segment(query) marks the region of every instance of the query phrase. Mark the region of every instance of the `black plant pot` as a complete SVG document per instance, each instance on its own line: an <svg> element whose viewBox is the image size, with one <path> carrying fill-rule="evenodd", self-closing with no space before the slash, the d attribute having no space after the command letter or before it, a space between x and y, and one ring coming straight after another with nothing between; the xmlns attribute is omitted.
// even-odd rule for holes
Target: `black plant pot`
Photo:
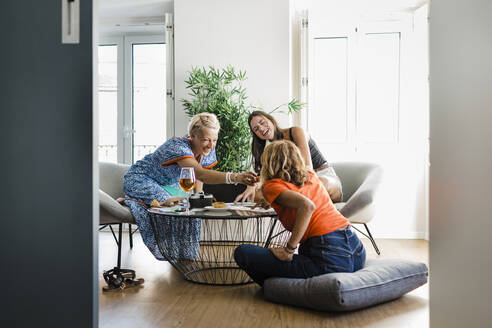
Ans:
<svg viewBox="0 0 492 328"><path fill-rule="evenodd" d="M236 185L232 184L204 184L203 189L206 194L212 194L217 201L228 202L233 202L237 196L243 192L246 189L246 185L240 184Z"/></svg>

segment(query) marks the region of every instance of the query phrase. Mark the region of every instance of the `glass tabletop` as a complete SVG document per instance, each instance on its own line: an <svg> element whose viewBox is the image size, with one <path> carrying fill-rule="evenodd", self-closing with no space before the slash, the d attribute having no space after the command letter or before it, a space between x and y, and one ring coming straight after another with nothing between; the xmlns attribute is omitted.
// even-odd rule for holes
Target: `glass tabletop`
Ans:
<svg viewBox="0 0 492 328"><path fill-rule="evenodd" d="M154 214L188 218L194 218L199 217L203 219L211 218L218 219L235 219L261 217L268 217L277 216L276 212L272 209L254 208L249 204L245 206L240 204L226 203L226 207L221 208L217 208L210 206L203 208L195 208L186 213L185 209L180 205L172 207L162 207L160 208L154 207L147 209L147 211Z"/></svg>
<svg viewBox="0 0 492 328"><path fill-rule="evenodd" d="M187 280L195 283L211 285L239 285L252 283L251 279L237 264L234 258L234 252L237 247L244 244L253 245L267 248L272 245L283 245L287 242L283 240L289 235L279 222L276 212L272 210L257 209L232 204L228 204L222 209L211 208L192 209L188 215L181 207L161 208L152 208L148 209L151 224L159 250L163 257Z"/></svg>

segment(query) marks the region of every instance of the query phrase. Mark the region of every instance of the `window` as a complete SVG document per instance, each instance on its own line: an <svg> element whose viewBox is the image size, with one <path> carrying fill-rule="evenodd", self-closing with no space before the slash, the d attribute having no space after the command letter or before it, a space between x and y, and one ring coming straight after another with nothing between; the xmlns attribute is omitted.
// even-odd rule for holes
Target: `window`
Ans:
<svg viewBox="0 0 492 328"><path fill-rule="evenodd" d="M168 132L166 128L168 119L166 100L166 75L168 63L166 59L166 47L164 36L129 36L104 39L98 50L99 58L98 68L99 72L99 161L105 161L131 164L142 158L147 154L152 152L166 140Z"/></svg>
<svg viewBox="0 0 492 328"><path fill-rule="evenodd" d="M133 120L133 138L132 157L134 162L142 158L147 154L152 152L166 140L166 78L165 45L162 43L150 43L146 44L132 44L132 59L133 65L132 74L133 78L132 85L133 102L132 106Z"/></svg>
<svg viewBox="0 0 492 328"><path fill-rule="evenodd" d="M99 130L99 161L117 162L117 116L118 106L117 95L118 87L117 78L118 74L117 69L117 54L118 46L114 45L101 45L98 50L99 61L98 65L99 83L98 87L99 103L99 122L101 122Z"/></svg>

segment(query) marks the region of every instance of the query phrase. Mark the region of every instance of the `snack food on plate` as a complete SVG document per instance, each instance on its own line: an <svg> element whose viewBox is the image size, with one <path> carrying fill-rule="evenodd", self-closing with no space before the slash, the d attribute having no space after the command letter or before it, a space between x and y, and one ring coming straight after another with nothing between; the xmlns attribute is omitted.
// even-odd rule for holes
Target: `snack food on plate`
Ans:
<svg viewBox="0 0 492 328"><path fill-rule="evenodd" d="M226 207L226 203L224 202L213 202L212 205L214 208L224 208Z"/></svg>
<svg viewBox="0 0 492 328"><path fill-rule="evenodd" d="M150 204L151 207L162 207L160 203L155 199L154 198Z"/></svg>

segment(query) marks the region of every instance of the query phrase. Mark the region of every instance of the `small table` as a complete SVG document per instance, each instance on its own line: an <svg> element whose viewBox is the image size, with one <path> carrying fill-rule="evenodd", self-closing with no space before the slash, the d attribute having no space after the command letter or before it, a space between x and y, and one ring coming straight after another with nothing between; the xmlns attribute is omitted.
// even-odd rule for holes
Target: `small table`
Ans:
<svg viewBox="0 0 492 328"><path fill-rule="evenodd" d="M233 255L235 248L241 244L251 244L266 247L270 245L285 242L289 234L277 220L277 214L273 211L242 209L230 209L209 211L201 209L192 209L188 215L184 212L177 212L167 209L163 210L152 208L148 210L150 215L152 227L158 241L159 250L166 259L183 275L186 280L201 284L218 285L238 285L247 284L252 282L249 276L237 266ZM186 258L178 258L169 254L177 254L175 249L176 245L165 241L169 229L163 228L169 218L173 220L188 220L184 224L199 224L199 235L193 248L193 256Z"/></svg>

